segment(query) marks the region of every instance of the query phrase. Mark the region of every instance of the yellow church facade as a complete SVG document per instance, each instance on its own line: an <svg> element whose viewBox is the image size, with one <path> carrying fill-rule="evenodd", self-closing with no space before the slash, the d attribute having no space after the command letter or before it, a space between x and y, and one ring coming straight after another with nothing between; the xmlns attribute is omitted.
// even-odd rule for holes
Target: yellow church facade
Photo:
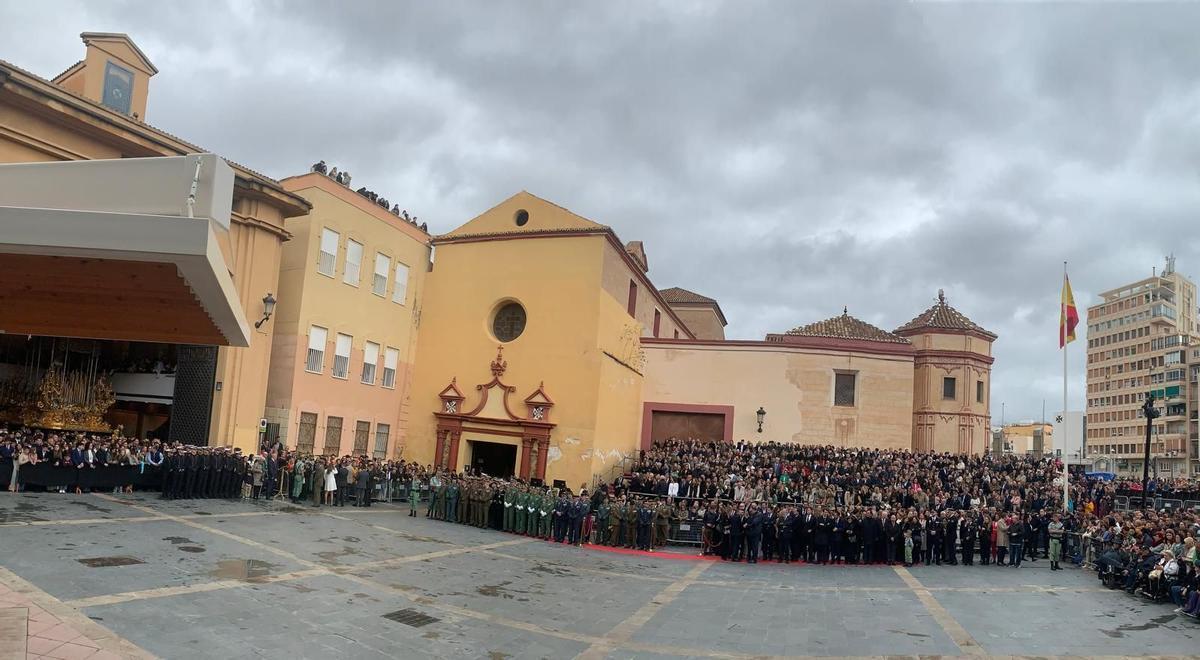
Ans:
<svg viewBox="0 0 1200 660"><path fill-rule="evenodd" d="M435 253L423 300L404 458L455 471L470 469L575 486L610 477L656 440L672 437L979 453L987 449L992 334L975 325L939 296L934 305L892 333L873 326L847 313L755 341L723 339L725 318L716 300L677 287L660 291L650 282L646 249L640 242L622 243L611 229L523 191L432 242Z"/></svg>

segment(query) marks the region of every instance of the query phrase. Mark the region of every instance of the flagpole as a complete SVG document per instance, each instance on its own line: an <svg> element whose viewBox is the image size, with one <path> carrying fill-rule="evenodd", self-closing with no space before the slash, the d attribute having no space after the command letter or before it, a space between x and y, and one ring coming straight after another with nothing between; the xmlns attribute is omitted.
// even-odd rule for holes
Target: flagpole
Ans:
<svg viewBox="0 0 1200 660"><path fill-rule="evenodd" d="M1069 471L1067 463L1066 440L1065 435L1068 400L1068 384L1067 351L1068 342L1066 321L1067 313L1065 300L1060 300L1060 316L1063 320L1060 329L1063 356L1063 409L1059 431L1065 436L1058 441L1062 445L1061 458L1063 465L1063 509L1065 513L1069 513ZM1064 260L1064 289L1067 282L1067 262Z"/></svg>

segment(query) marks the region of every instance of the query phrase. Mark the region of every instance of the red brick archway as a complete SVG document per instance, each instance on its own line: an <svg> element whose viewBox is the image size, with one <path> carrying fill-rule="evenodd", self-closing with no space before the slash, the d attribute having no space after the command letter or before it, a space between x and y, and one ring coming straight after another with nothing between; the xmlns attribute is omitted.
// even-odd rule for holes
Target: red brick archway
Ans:
<svg viewBox="0 0 1200 660"><path fill-rule="evenodd" d="M492 381L475 386L480 398L472 410L465 411L465 398L454 379L439 394L441 409L433 413L438 420L434 464L436 468L455 471L458 464L463 432L519 437L521 441L521 449L518 455L517 475L524 480L535 478L544 481L551 433L556 424L549 421L554 402L545 391L544 382L523 400L525 417L519 416L510 408L509 395L517 389L500 381L507 368L500 346L496 358L490 365ZM500 397L504 417L481 415L487 406L489 397Z"/></svg>

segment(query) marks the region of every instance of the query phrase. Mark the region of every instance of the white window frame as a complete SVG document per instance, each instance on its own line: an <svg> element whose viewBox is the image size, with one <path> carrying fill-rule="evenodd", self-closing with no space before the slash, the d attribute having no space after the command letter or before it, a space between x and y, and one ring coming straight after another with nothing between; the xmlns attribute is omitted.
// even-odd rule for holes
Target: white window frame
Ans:
<svg viewBox="0 0 1200 660"><path fill-rule="evenodd" d="M317 272L328 277L336 277L337 262L337 258L340 241L340 233L327 227L323 227L322 231L317 264ZM332 238L332 246L328 239ZM332 252L327 251L331 248Z"/></svg>
<svg viewBox="0 0 1200 660"><path fill-rule="evenodd" d="M399 350L395 348L387 347L384 354L384 366L381 384L385 388L394 390L397 371Z"/></svg>
<svg viewBox="0 0 1200 660"><path fill-rule="evenodd" d="M388 280L391 269L391 257L380 252L376 252L374 266L374 273L372 283L372 293L381 297L386 297L387 292Z"/></svg>
<svg viewBox="0 0 1200 660"><path fill-rule="evenodd" d="M380 344L374 342L366 341L364 347L364 352L363 365L361 375L361 383L369 385L374 385L375 383L379 360Z"/></svg>
<svg viewBox="0 0 1200 660"><path fill-rule="evenodd" d="M353 343L353 336L341 333L337 333L335 341L335 357L331 374L336 378L345 380L348 379L349 367Z"/></svg>
<svg viewBox="0 0 1200 660"><path fill-rule="evenodd" d="M345 263L344 268L343 282L358 288L361 277L361 268L362 258L364 251L364 245L361 243L352 239L347 239ZM357 261L352 258L357 251Z"/></svg>
<svg viewBox="0 0 1200 660"><path fill-rule="evenodd" d="M328 333L327 329L321 326L311 325L308 339L308 350L305 370L310 373L314 373L319 374L323 372L323 363Z"/></svg>
<svg viewBox="0 0 1200 660"><path fill-rule="evenodd" d="M392 302L403 305L406 304L408 279L409 275L409 267L398 260L395 265L395 279L392 297Z"/></svg>

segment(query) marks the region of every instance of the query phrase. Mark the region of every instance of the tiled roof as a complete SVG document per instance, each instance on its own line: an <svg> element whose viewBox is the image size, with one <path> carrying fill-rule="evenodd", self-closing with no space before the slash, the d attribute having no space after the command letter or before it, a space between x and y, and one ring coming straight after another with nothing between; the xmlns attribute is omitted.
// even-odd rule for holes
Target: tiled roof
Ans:
<svg viewBox="0 0 1200 660"><path fill-rule="evenodd" d="M842 315L789 330L785 335L861 340L890 343L897 343L906 344L910 343L907 339L891 333L851 316L844 310Z"/></svg>
<svg viewBox="0 0 1200 660"><path fill-rule="evenodd" d="M939 290L937 303L907 323L897 328L895 332L899 334L913 333L925 329L944 329L974 332L979 333L992 339L998 338L995 334L974 323L963 314L946 303L943 290Z"/></svg>
<svg viewBox="0 0 1200 660"><path fill-rule="evenodd" d="M666 302L674 304L717 304L716 300L679 287L674 287L661 290L659 290Z"/></svg>

